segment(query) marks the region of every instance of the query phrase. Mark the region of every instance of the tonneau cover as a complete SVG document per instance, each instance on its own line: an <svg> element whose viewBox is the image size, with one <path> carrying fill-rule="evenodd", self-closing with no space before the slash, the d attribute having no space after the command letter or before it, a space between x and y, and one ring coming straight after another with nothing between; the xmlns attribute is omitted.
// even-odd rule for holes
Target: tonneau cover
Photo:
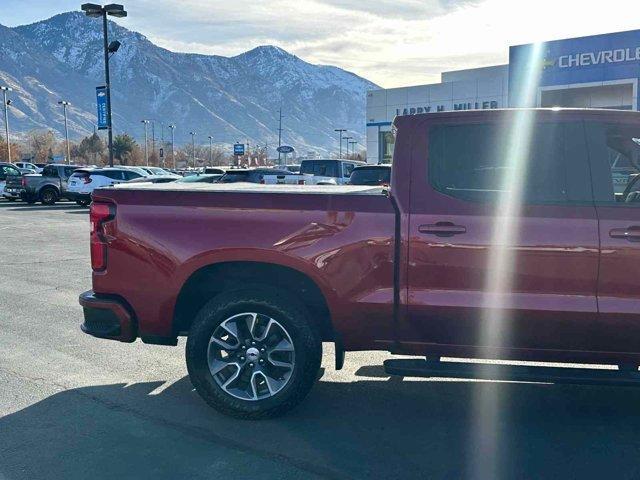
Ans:
<svg viewBox="0 0 640 480"><path fill-rule="evenodd" d="M323 194L380 195L384 193L385 188L379 186L331 185L291 185L281 184L269 185L250 183L215 183L211 184L203 183L173 183L156 184L148 183L125 183L119 184L109 188L114 188L118 190L135 190L170 191L174 192L179 191L189 191L243 193L280 193L303 194Z"/></svg>

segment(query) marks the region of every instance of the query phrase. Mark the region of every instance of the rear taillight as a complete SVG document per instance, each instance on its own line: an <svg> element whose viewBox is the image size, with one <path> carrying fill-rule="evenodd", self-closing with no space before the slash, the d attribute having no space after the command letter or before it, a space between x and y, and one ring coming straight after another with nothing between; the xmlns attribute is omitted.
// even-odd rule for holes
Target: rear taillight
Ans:
<svg viewBox="0 0 640 480"><path fill-rule="evenodd" d="M114 204L93 202L90 208L90 240L91 266L94 271L102 271L106 269L107 263L107 242L104 225L115 218L116 208Z"/></svg>
<svg viewBox="0 0 640 480"><path fill-rule="evenodd" d="M21 179L21 183L22 187L26 188L27 184L26 178L23 176Z"/></svg>

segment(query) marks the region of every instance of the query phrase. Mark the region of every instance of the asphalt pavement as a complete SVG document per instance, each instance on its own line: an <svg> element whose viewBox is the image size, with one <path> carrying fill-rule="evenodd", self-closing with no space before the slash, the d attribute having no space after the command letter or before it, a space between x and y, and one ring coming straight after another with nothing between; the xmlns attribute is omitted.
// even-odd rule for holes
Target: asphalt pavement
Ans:
<svg viewBox="0 0 640 480"><path fill-rule="evenodd" d="M390 378L379 366L390 354L366 352L348 353L344 370L334 371L332 346L326 344L322 376L303 405L281 419L256 422L240 421L224 417L207 406L194 391L186 374L183 339L177 347L125 344L95 339L81 333L82 310L76 301L79 293L90 288L87 209L66 202L50 207L0 201L0 479L212 478L217 479L328 479L593 478L640 478L640 389L623 388Z"/></svg>

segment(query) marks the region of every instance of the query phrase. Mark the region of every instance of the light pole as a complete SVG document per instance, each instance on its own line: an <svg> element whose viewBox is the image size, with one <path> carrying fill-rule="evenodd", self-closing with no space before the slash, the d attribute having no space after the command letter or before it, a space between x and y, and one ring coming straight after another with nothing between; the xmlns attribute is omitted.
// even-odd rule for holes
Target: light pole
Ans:
<svg viewBox="0 0 640 480"><path fill-rule="evenodd" d="M173 163L174 171L176 168L176 162L174 150L174 135L175 125L171 124L167 126L171 129L171 152Z"/></svg>
<svg viewBox="0 0 640 480"><path fill-rule="evenodd" d="M108 142L109 164L112 168L114 156L113 151L113 140L112 117L110 86L109 63L109 54L114 53L120 48L120 42L116 41L108 43L108 30L107 15L121 18L128 16L122 5L116 4L109 4L104 7L98 4L86 3L81 6L81 10L85 12L88 17L102 17L103 21L103 36L104 52L105 74L105 80L107 107L107 120Z"/></svg>
<svg viewBox="0 0 640 480"><path fill-rule="evenodd" d="M282 118L283 118L282 114L282 110L280 107L279 112L279 118L278 139L278 165L281 165L281 153L279 150L280 146L281 148L282 130Z"/></svg>
<svg viewBox="0 0 640 480"><path fill-rule="evenodd" d="M152 156L155 156L155 121L153 120L151 120L152 132Z"/></svg>
<svg viewBox="0 0 640 480"><path fill-rule="evenodd" d="M212 140L213 138L210 134L208 137L210 145L209 154L209 165L212 166Z"/></svg>
<svg viewBox="0 0 640 480"><path fill-rule="evenodd" d="M150 122L149 120L140 120L142 121L140 122L144 124L145 140L144 150L145 152L145 157L146 165L149 166L148 145L148 131L147 127Z"/></svg>
<svg viewBox="0 0 640 480"><path fill-rule="evenodd" d="M353 137L347 136L342 139L345 141L346 145L346 153L348 159L349 151L349 141L353 139Z"/></svg>
<svg viewBox="0 0 640 480"><path fill-rule="evenodd" d="M68 131L67 116L67 106L70 105L70 102L62 100L57 103L63 106L64 119L65 133L66 142L67 158L67 164L69 164L71 159L70 154L70 148Z"/></svg>
<svg viewBox="0 0 640 480"><path fill-rule="evenodd" d="M339 158L342 158L342 134L348 130L344 129L334 129L334 131L339 133Z"/></svg>
<svg viewBox="0 0 640 480"><path fill-rule="evenodd" d="M350 141L349 144L351 144L352 148L352 155L356 154L355 153L355 146L356 146L358 142L356 141Z"/></svg>
<svg viewBox="0 0 640 480"><path fill-rule="evenodd" d="M196 132L191 131L190 134L192 137L192 164L195 169L196 164L195 159L195 138Z"/></svg>
<svg viewBox="0 0 640 480"><path fill-rule="evenodd" d="M4 104L5 128L5 132L7 148L7 156L8 156L7 160L10 164L11 160L11 153L9 137L9 131L8 108L9 104L10 106L11 101L7 99L7 93L13 90L12 88L5 86L0 86L0 90L3 92Z"/></svg>

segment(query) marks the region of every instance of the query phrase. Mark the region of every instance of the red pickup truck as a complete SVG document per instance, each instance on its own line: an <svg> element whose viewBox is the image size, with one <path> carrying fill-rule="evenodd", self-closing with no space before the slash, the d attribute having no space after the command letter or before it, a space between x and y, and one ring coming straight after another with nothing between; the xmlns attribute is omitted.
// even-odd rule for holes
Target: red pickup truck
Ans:
<svg viewBox="0 0 640 480"><path fill-rule="evenodd" d="M631 173L621 181L611 167L640 170L640 116L638 112L534 109L435 113L398 117L391 187L173 184L105 188L93 192L90 236L93 290L79 296L84 310L83 331L96 337L176 346L178 336L187 335L186 358L190 378L202 398L224 413L244 418L272 417L295 406L311 389L321 363L322 341L335 343L336 368L342 367L345 351L378 350L426 358L388 359L384 366L390 374L435 377L453 377L633 385L640 381L640 177ZM441 357L618 364L618 369L504 366L471 361L443 361Z"/></svg>

